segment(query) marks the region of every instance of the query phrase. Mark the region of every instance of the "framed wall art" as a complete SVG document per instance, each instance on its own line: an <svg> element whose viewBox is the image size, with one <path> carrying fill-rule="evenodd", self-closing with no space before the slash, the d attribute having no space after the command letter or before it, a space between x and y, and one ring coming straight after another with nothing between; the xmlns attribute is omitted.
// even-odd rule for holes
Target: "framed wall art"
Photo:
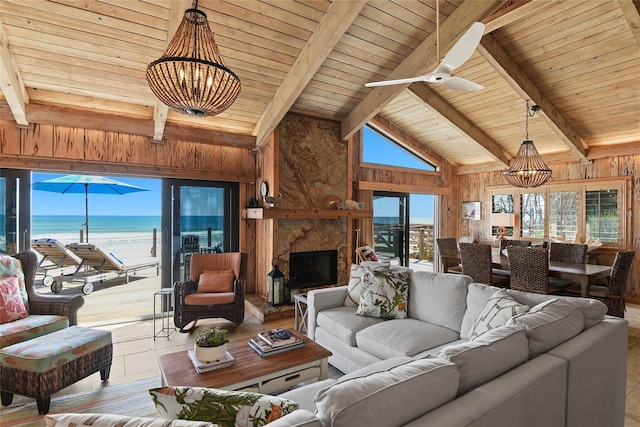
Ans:
<svg viewBox="0 0 640 427"><path fill-rule="evenodd" d="M462 204L462 219L469 220L481 220L481 202L467 202Z"/></svg>

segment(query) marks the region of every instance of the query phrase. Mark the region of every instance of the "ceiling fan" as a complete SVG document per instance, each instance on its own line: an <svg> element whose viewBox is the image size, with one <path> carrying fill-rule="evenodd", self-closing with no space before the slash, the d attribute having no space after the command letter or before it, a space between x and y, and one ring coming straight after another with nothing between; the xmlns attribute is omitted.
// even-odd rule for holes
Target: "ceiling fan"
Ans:
<svg viewBox="0 0 640 427"><path fill-rule="evenodd" d="M367 83L364 85L367 87L372 87L411 83L422 81L432 83L440 83L450 89L468 91L474 91L483 89L483 86L467 79L451 75L451 72L466 62L475 50L479 43L484 33L485 25L480 22L475 22L457 42L447 54L438 66L435 71L416 77ZM439 57L439 28L436 29L437 33L438 59Z"/></svg>

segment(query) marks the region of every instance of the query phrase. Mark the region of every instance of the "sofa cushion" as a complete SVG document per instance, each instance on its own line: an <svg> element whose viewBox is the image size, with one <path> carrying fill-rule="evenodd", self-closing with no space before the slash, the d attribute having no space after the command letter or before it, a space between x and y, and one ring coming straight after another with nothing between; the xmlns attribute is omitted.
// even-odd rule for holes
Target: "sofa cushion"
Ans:
<svg viewBox="0 0 640 427"><path fill-rule="evenodd" d="M502 288L476 283L469 284L466 300L466 310L464 314L460 331L461 338L465 339L469 339L472 327L486 302L494 294Z"/></svg>
<svg viewBox="0 0 640 427"><path fill-rule="evenodd" d="M458 339L460 335L455 331L436 325L413 319L391 320L373 325L360 331L356 335L356 343L359 348L382 359L399 356L414 356L421 352L443 344L449 343Z"/></svg>
<svg viewBox="0 0 640 427"><path fill-rule="evenodd" d="M581 309L576 305L568 301L557 299L551 299L535 306L527 313L516 316L509 320L508 325L514 325L525 330L529 341L529 357L532 358L553 348L577 335L583 330L584 324L584 318Z"/></svg>
<svg viewBox="0 0 640 427"><path fill-rule="evenodd" d="M408 272L386 270L382 271L379 269L364 266L362 277L360 300L356 314L361 316L370 317L375 317L387 319L401 319L406 317L407 313L407 304L409 280L409 276Z"/></svg>
<svg viewBox="0 0 640 427"><path fill-rule="evenodd" d="M33 315L5 324L0 324L0 348L1 348L44 335L69 327L69 322L68 317L52 315Z"/></svg>
<svg viewBox="0 0 640 427"><path fill-rule="evenodd" d="M501 375L528 360L529 350L527 337L524 331L514 326L503 326L487 331L475 340L445 348L435 356L452 362L457 366L460 374L460 382L458 394L463 394Z"/></svg>
<svg viewBox="0 0 640 427"><path fill-rule="evenodd" d="M28 316L28 314L20 291L19 278L14 274L13 276L8 276L0 277L0 324L11 322Z"/></svg>
<svg viewBox="0 0 640 427"><path fill-rule="evenodd" d="M516 315L525 313L529 310L529 306L523 305L515 301L504 289L500 289L493 294L486 302L477 317L472 327L468 338L472 340L480 336L488 331L498 327L506 325L509 319Z"/></svg>
<svg viewBox="0 0 640 427"><path fill-rule="evenodd" d="M47 414L44 421L46 426L51 427L99 426L138 427L214 427L218 424L198 421L172 420L157 418L148 418L109 414L77 413L62 413L60 414Z"/></svg>
<svg viewBox="0 0 640 427"><path fill-rule="evenodd" d="M278 397L256 393L196 387L162 387L149 390L157 410L161 417L169 419L182 419L215 422L222 426L245 426L258 427L266 424L298 409L298 405L294 402Z"/></svg>
<svg viewBox="0 0 640 427"><path fill-rule="evenodd" d="M438 273L423 271L415 271L412 276L409 291L409 308L408 313L409 317L444 327L459 332L466 307L467 288L472 279L467 275Z"/></svg>
<svg viewBox="0 0 640 427"><path fill-rule="evenodd" d="M366 317L355 315L355 308L343 306L324 310L318 313L316 322L318 327L330 332L336 338L352 346L356 346L356 333L375 324L384 322L382 318Z"/></svg>
<svg viewBox="0 0 640 427"><path fill-rule="evenodd" d="M568 297L545 295L513 290L508 290L509 294L517 301L532 307L550 299L555 299L569 301L581 309L584 319L584 328L587 329L596 324L601 322L607 312L607 308L605 304L595 299L589 298Z"/></svg>
<svg viewBox="0 0 640 427"><path fill-rule="evenodd" d="M387 370L355 376L343 381L339 381L317 393L315 397L316 415L325 426L397 426L402 425L431 410L455 398L458 386L459 377L457 368L451 362L440 359L421 359L394 366Z"/></svg>

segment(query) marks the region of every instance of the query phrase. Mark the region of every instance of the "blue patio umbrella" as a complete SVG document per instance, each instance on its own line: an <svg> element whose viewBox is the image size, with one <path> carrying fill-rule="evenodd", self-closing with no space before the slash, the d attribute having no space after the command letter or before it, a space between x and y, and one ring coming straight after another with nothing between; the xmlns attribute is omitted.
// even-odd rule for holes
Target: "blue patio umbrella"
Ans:
<svg viewBox="0 0 640 427"><path fill-rule="evenodd" d="M37 190L61 193L85 193L85 224L86 238L88 243L88 225L89 219L88 200L89 194L108 194L121 195L134 192L149 191L149 190L133 185L108 178L100 176L82 175L67 175L39 182L33 184L33 189Z"/></svg>

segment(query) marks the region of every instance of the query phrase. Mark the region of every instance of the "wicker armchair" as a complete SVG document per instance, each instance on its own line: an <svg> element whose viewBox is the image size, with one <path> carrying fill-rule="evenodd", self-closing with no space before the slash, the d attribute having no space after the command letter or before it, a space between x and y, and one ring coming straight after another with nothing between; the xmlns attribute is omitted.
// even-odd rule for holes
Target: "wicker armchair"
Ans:
<svg viewBox="0 0 640 427"><path fill-rule="evenodd" d="M567 263L581 264L585 263L585 260L588 246L584 244L563 243L557 242L551 242L549 246L549 257L550 261L569 262Z"/></svg>
<svg viewBox="0 0 640 427"><path fill-rule="evenodd" d="M487 244L477 243L459 243L462 267L462 273L471 276L474 282L504 287L508 287L509 283L509 277L504 276L494 275L492 267L492 263L491 246Z"/></svg>
<svg viewBox="0 0 640 427"><path fill-rule="evenodd" d="M36 253L32 251L23 251L12 256L21 262L25 279L25 285L28 296L29 310L29 314L38 315L55 315L68 317L69 325L77 325L77 313L84 303L84 298L80 295L43 294L38 292L35 287L35 278L38 261Z"/></svg>
<svg viewBox="0 0 640 427"><path fill-rule="evenodd" d="M227 253L195 254L191 255L191 275L190 280L175 282L174 287L175 298L174 317L174 325L182 332L188 332L194 328L198 320L204 318L224 318L230 321L236 326L240 325L244 319L244 302L247 260L247 254L238 252L231 252ZM234 270L233 292L197 292L201 273L208 271L227 271ZM185 327L194 322L190 328Z"/></svg>
<svg viewBox="0 0 640 427"><path fill-rule="evenodd" d="M550 284L549 275L549 259L548 250L544 248L534 248L523 246L510 246L508 251L509 255L510 277L510 285L512 289L536 293L545 294L556 293L562 291L563 287L554 286Z"/></svg>
<svg viewBox="0 0 640 427"><path fill-rule="evenodd" d="M606 304L608 308L608 315L624 318L625 304L626 284L635 254L634 250L617 252L606 286L596 285L589 286L589 296L599 300ZM579 285L573 285L566 288L567 293L581 295L581 290Z"/></svg>
<svg viewBox="0 0 640 427"><path fill-rule="evenodd" d="M455 273L462 273L462 269L459 263L451 260L443 259L442 256L459 256L458 246L455 238L437 238L436 242L440 256L441 256L440 260L442 264L444 272Z"/></svg>

